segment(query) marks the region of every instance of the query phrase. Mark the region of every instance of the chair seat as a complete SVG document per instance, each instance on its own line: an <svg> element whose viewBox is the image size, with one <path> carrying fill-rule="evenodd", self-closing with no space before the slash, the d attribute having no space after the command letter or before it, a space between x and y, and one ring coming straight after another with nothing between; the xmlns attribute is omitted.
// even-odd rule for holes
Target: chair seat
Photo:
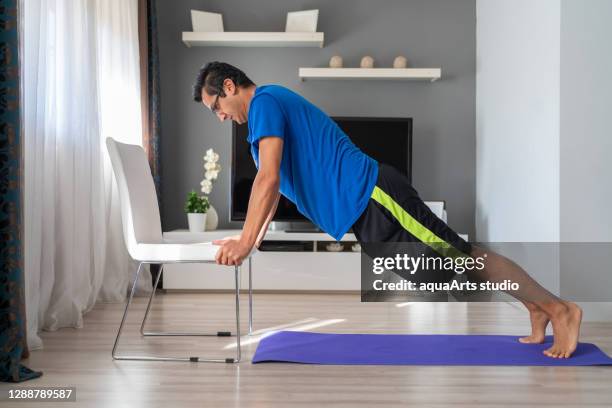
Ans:
<svg viewBox="0 0 612 408"><path fill-rule="evenodd" d="M190 261L197 262L214 262L216 253L221 246L212 244L212 242L184 243L174 243L166 241L162 243L141 243L137 244L134 253L134 259L138 261L155 262L163 263L170 262L186 262ZM247 258L258 250L254 247Z"/></svg>

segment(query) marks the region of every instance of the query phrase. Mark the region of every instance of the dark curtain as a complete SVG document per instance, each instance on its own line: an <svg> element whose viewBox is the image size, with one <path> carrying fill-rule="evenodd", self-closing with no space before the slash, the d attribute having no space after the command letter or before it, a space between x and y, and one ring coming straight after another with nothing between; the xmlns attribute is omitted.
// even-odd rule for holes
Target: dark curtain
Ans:
<svg viewBox="0 0 612 408"><path fill-rule="evenodd" d="M160 80L157 23L156 0L139 0L138 9L141 92L142 136L143 146L147 155L155 185L160 211L162 207L161 190L160 143L161 132L160 121ZM154 283L160 271L159 265L151 265L151 272ZM163 289L163 277L158 286Z"/></svg>
<svg viewBox="0 0 612 408"><path fill-rule="evenodd" d="M161 196L160 185L161 181L160 152L160 138L161 134L160 121L160 82L157 22L155 0L139 0L139 30L141 89L141 97L143 132L143 146L147 154L155 184L159 202L161 208Z"/></svg>
<svg viewBox="0 0 612 408"><path fill-rule="evenodd" d="M23 269L22 224L22 139L20 132L20 88L18 18L17 0L0 0L0 170L1 181L0 186L0 232L1 238L0 257L0 381L19 382L42 376L42 373L33 371L21 364L21 359L29 356L26 339L26 324Z"/></svg>

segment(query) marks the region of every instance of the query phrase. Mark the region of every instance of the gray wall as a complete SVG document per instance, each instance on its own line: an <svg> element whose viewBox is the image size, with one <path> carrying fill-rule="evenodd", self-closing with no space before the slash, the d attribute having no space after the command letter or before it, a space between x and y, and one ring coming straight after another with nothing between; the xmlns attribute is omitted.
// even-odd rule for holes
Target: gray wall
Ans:
<svg viewBox="0 0 612 408"><path fill-rule="evenodd" d="M182 207L186 192L198 186L203 176L202 157L208 147L220 152L223 169L210 197L220 216L220 228L240 228L241 224L228 222L229 171L231 144L231 124L219 121L191 100L191 86L199 67L209 60L226 61L243 69L257 84L276 83L289 87L319 106L330 115L414 117L414 154L413 173L414 183L424 199L447 199L450 225L460 232L474 234L475 178L475 0L427 0L399 1L337 0L333 1L265 0L256 2L256 8L235 0L214 1L186 0L181 2L157 1L160 48L162 104L162 139L163 203L162 216L165 230L187 227ZM286 12L313 8L320 9L318 30L325 32L325 48L267 48L185 47L180 40L181 32L191 30L189 9L197 9L223 13L226 31L284 31ZM435 83L382 81L298 81L297 67L326 66L330 57L336 54L343 55L346 66L358 66L361 56L368 54L375 58L377 66L391 66L394 57L402 53L416 67L443 67L443 79Z"/></svg>

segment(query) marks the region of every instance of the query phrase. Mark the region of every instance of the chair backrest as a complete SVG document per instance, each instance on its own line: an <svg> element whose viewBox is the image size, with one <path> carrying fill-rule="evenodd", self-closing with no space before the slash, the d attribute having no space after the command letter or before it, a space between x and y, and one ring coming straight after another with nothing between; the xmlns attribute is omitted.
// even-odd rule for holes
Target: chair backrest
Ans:
<svg viewBox="0 0 612 408"><path fill-rule="evenodd" d="M109 137L105 139L119 191L119 198L121 206L121 214L123 226L123 232L128 251L133 258L136 244L143 243L162 243L162 234L159 207L152 175L144 150L141 146L120 143Z"/></svg>

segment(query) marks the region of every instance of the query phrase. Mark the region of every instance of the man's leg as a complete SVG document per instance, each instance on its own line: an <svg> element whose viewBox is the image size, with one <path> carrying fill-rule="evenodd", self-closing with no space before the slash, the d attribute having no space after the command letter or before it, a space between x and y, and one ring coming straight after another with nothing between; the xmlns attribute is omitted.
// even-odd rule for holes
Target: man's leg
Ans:
<svg viewBox="0 0 612 408"><path fill-rule="evenodd" d="M392 167L382 164L379 168L379 176L367 209L353 227L360 242L422 242L436 249L442 243L455 253L475 257L484 256L485 251L464 241L445 223L433 214L410 184L408 179ZM538 338L540 333L544 332L548 319L553 325L554 345L543 352L549 357L570 357L577 345L582 314L581 309L573 303L561 300L542 287L519 266L510 260L491 251L486 251L485 268L481 271L476 271L479 279L494 282L502 282L507 279L519 284L520 289L515 292L508 292L524 303L530 312L532 327L535 321L535 330L529 338ZM541 313L545 315L543 319Z"/></svg>
<svg viewBox="0 0 612 408"><path fill-rule="evenodd" d="M555 296L540 285L533 279L518 265L512 261L492 251L487 251L474 245L471 256L476 257L484 257L485 269L469 271L479 279L495 282L502 282L507 279L518 284L520 289L506 292L525 303L530 313L533 328L535 320L536 326L530 337L539 338L540 333L544 331L547 323L546 319L550 320L553 328L554 342L552 346L543 353L550 357L561 358L567 358L575 351L578 342L582 311L575 303L565 301Z"/></svg>

